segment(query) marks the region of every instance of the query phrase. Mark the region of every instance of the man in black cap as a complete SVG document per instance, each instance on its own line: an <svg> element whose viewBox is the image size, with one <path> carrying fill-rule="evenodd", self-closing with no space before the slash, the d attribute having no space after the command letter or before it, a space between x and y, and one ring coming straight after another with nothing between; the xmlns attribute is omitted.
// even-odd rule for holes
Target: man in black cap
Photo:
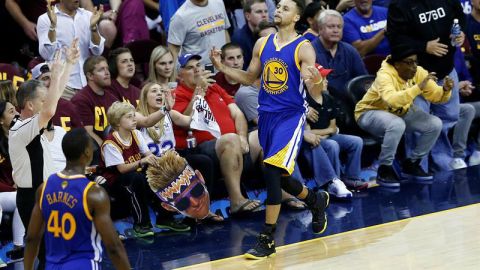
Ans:
<svg viewBox="0 0 480 270"><path fill-rule="evenodd" d="M383 139L379 160L380 166L378 170L377 183L382 186L397 189L400 185L398 178L393 169L392 165L398 145L405 131L419 133L420 137L410 155L403 163L402 170L402 176L415 178L419 180L432 180L432 175L424 171L419 164L421 159L428 154L436 141L442 129L442 121L437 117L417 108L414 104L415 97L420 96L433 103L443 103L449 100L453 86L453 80L445 75L443 87L438 85L435 73L430 73L420 66L417 66L417 57L415 49L409 45L401 44L392 47L392 54L383 62L374 82L361 101L356 104L355 117L359 126L370 133Z"/></svg>
<svg viewBox="0 0 480 270"><path fill-rule="evenodd" d="M456 47L461 46L464 42L465 17L461 3L457 0L393 0L388 8L387 27L387 35L390 44L407 44L418 49L418 63L430 72L436 72L436 76L442 78L447 75L454 80L454 86L450 100L444 104L432 104L421 97L416 99L415 104L421 109L437 116L443 121L443 128L436 143L432 149L432 159L435 169L442 170L459 169L467 166L464 160L467 136L468 131L476 109L469 104L459 104L459 82L457 73L454 68L454 58ZM451 29L455 21L460 25L460 33L452 36ZM456 126L452 142L448 137L448 130L455 125ZM443 80L438 80L439 85L443 84ZM411 143L407 139L407 144ZM463 85L464 88L469 86Z"/></svg>

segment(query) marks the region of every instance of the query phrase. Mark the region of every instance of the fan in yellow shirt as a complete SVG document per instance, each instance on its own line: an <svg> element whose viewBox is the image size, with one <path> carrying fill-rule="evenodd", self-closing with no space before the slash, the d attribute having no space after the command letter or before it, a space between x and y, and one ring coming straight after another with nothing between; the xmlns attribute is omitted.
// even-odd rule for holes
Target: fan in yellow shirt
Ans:
<svg viewBox="0 0 480 270"><path fill-rule="evenodd" d="M421 110L414 105L414 100L417 96L422 95L427 100L433 103L443 103L449 100L453 86L453 80L446 75L443 86L438 85L435 73L430 73L421 67L417 65L416 49L403 44L392 47L392 54L383 62L374 82L365 95L357 104L355 110L355 118L359 126L373 135L383 139L379 160L380 166L378 170L377 181L381 186L396 188L400 186L398 178L392 167L397 147L405 131L410 132L417 132L421 135L410 156L403 162L402 171L402 176L415 178L419 180L432 180L432 175L424 171L419 164L421 159L428 154L438 137L442 127L442 123L440 119Z"/></svg>

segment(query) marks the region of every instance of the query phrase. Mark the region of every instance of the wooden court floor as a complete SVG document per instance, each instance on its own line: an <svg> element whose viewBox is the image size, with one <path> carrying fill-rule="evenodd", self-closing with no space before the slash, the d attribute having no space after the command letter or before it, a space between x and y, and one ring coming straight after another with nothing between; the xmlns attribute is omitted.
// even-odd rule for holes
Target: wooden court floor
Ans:
<svg viewBox="0 0 480 270"><path fill-rule="evenodd" d="M480 269L480 203L462 207L374 226L284 246L278 247L276 257L257 261L247 260L240 256L233 257L186 267L180 269L220 269L224 270L233 269L314 269L331 270L346 269L352 270L363 269L452 269L456 270L465 269Z"/></svg>

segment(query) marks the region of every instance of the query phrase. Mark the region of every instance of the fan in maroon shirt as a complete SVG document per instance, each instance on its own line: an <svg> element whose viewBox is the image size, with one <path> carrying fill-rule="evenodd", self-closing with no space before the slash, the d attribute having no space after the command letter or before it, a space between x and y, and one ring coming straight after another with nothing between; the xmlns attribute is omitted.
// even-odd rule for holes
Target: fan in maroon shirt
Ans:
<svg viewBox="0 0 480 270"><path fill-rule="evenodd" d="M104 129L108 126L107 113L106 113L111 104L118 100L108 89L111 84L110 74L107 62L105 58L101 56L91 56L86 60L83 68L87 79L87 85L85 87L75 94L71 101L76 107L78 115L85 128L91 137L95 140L98 145L102 145L104 136Z"/></svg>
<svg viewBox="0 0 480 270"><path fill-rule="evenodd" d="M83 127L82 123L81 118L78 113L75 105L70 101L64 98L60 98L58 103L56 112L52 119L54 126L60 126L67 132L74 128Z"/></svg>
<svg viewBox="0 0 480 270"><path fill-rule="evenodd" d="M139 100L141 90L135 86L130 83L135 74L135 63L132 55L129 49L121 47L114 50L110 52L108 62L112 79L111 87L112 93L118 100L130 103L134 106L137 107Z"/></svg>
<svg viewBox="0 0 480 270"><path fill-rule="evenodd" d="M12 81L14 87L17 89L21 83L25 81L25 80L20 71L14 66L10 64L2 63L0 63L0 81L4 81L8 80Z"/></svg>

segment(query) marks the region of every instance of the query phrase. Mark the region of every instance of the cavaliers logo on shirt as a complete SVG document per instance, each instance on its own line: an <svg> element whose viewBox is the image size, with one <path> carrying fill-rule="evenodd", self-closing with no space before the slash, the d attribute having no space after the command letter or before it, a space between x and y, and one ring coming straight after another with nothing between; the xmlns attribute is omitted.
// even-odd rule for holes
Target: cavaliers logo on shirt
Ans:
<svg viewBox="0 0 480 270"><path fill-rule="evenodd" d="M263 78L263 84L266 92L270 94L280 94L284 92L284 91L288 89L287 80L288 82L288 76L287 65L282 59L274 58L270 58L265 64L262 76Z"/></svg>

